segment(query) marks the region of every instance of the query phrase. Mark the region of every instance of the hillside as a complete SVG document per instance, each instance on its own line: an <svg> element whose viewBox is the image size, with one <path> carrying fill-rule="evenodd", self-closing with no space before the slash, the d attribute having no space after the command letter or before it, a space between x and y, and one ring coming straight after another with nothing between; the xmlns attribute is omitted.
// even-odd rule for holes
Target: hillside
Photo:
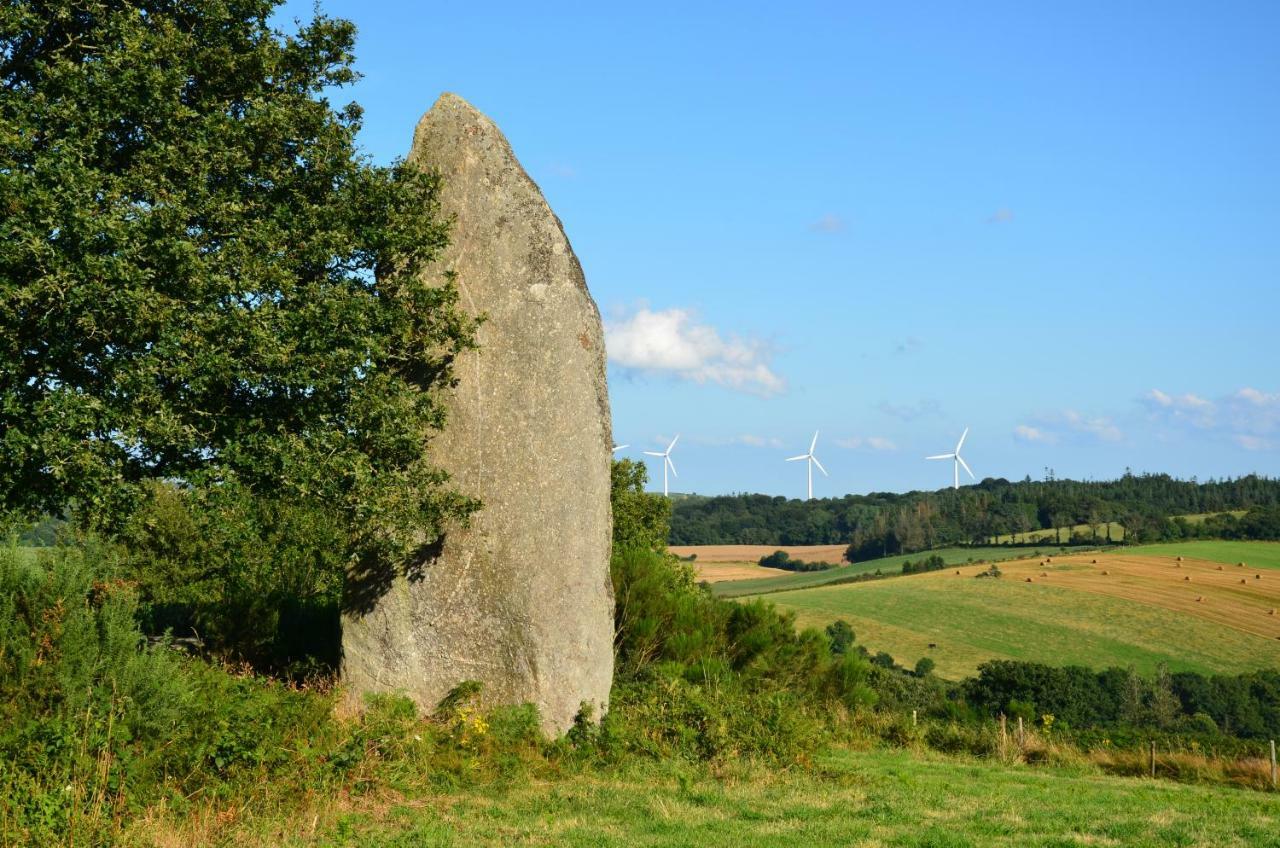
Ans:
<svg viewBox="0 0 1280 848"><path fill-rule="evenodd" d="M1053 558L1047 566L1039 558L1000 564L1002 579L974 579L982 567L974 566L872 582L818 587L767 595L780 608L794 610L801 626L824 626L839 617L851 622L860 643L873 652L884 651L908 667L925 655L934 660L939 674L953 678L969 674L987 658L1018 659L1055 665L1132 666L1147 674L1163 662L1171 669L1215 673L1236 673L1280 665L1280 616L1270 612L1280 606L1280 543L1194 542ZM723 584L725 596L734 596L733 584Z"/></svg>
<svg viewBox="0 0 1280 848"><path fill-rule="evenodd" d="M323 809L316 816L327 825L319 838L299 835L281 844L363 848L378 846L504 846L508 845L605 846L689 846L693 845L778 846L901 846L955 848L1042 848L1075 845L1122 845L1140 848L1175 845L1211 848L1280 846L1275 830L1280 804L1274 796L1221 787L1183 785L1138 778L1106 777L1093 767L1033 768L899 751L843 749L820 756L813 769L769 771L742 764L713 774L677 763L635 763L611 773L581 775L571 781L534 781L466 791L447 790L425 798L352 798L340 815ZM296 822L274 830L262 824L261 837L245 836L237 844L273 844L272 837L315 822Z"/></svg>

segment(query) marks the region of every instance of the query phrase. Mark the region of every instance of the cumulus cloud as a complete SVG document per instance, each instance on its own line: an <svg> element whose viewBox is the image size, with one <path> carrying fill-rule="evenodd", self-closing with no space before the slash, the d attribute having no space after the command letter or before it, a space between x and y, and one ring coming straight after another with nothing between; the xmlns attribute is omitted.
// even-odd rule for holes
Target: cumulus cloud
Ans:
<svg viewBox="0 0 1280 848"><path fill-rule="evenodd" d="M835 439L834 443L839 447L852 450L865 449L880 452L888 452L897 450L897 445L890 439L880 436L870 436L864 437L855 436L847 438Z"/></svg>
<svg viewBox="0 0 1280 848"><path fill-rule="evenodd" d="M1040 428L1023 424L1019 424L1014 429L1014 438L1020 441L1032 443L1036 443L1055 444L1058 440L1055 435Z"/></svg>
<svg viewBox="0 0 1280 848"><path fill-rule="evenodd" d="M1192 393L1172 394L1154 388L1138 399L1152 421L1170 430L1191 429L1224 437L1243 449L1254 451L1273 450L1276 446L1276 437L1280 437L1280 393L1267 392L1253 387L1244 387L1230 394L1211 400Z"/></svg>
<svg viewBox="0 0 1280 848"><path fill-rule="evenodd" d="M810 231L818 233L829 234L839 233L845 230L847 226L845 221L839 216L834 214L826 214L809 225Z"/></svg>
<svg viewBox="0 0 1280 848"><path fill-rule="evenodd" d="M1179 395L1169 394L1154 388L1138 399L1140 403L1147 408L1150 413L1165 420L1183 422L1202 429L1209 429L1215 426L1217 409L1213 402L1189 392Z"/></svg>
<svg viewBox="0 0 1280 848"><path fill-rule="evenodd" d="M998 224L1011 222L1014 218L1012 211L1004 206L998 209L987 218L987 223L992 224Z"/></svg>
<svg viewBox="0 0 1280 848"><path fill-rule="evenodd" d="M714 326L698 322L690 311L677 308L655 311L642 307L623 319L605 323L606 343L610 362L616 366L647 374L664 374L700 384L711 383L764 396L780 394L786 389L786 381L772 369L772 346L763 340L732 336L724 337Z"/></svg>
<svg viewBox="0 0 1280 848"><path fill-rule="evenodd" d="M913 404L909 403L897 404L885 401L879 404L878 409L885 415L907 422L913 421L921 418L935 416L941 414L941 408L937 401L925 399Z"/></svg>
<svg viewBox="0 0 1280 848"><path fill-rule="evenodd" d="M1109 417L1086 414L1070 409L1035 415L1031 424L1020 424L1014 428L1014 439L1029 443L1055 444L1065 440L1078 442L1085 441L1119 442L1125 437L1119 427Z"/></svg>

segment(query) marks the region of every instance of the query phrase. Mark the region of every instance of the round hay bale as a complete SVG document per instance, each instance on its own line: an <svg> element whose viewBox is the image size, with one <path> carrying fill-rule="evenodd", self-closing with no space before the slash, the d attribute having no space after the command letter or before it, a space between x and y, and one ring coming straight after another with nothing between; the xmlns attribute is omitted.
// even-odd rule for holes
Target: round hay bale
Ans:
<svg viewBox="0 0 1280 848"><path fill-rule="evenodd" d="M1175 564L1175 567L1181 568L1181 563L1179 562Z"/></svg>
<svg viewBox="0 0 1280 848"><path fill-rule="evenodd" d="M1222 571L1223 570L1223 566L1220 565L1216 567L1218 571Z"/></svg>
<svg viewBox="0 0 1280 848"><path fill-rule="evenodd" d="M1183 561L1183 557L1182 556L1178 556L1177 559L1178 562L1182 562Z"/></svg>
<svg viewBox="0 0 1280 848"><path fill-rule="evenodd" d="M1245 566L1245 562L1242 561L1237 563L1238 567L1243 567Z"/></svg>
<svg viewBox="0 0 1280 848"><path fill-rule="evenodd" d="M1203 596L1198 596L1196 600L1198 603L1202 603L1204 599L1203 600Z"/></svg>
<svg viewBox="0 0 1280 848"><path fill-rule="evenodd" d="M1259 574L1255 574L1255 578L1256 580L1260 580L1261 579L1261 575Z"/></svg>
<svg viewBox="0 0 1280 848"><path fill-rule="evenodd" d="M1100 573L1104 576L1109 576L1109 572L1108 570L1104 570Z"/></svg>
<svg viewBox="0 0 1280 848"><path fill-rule="evenodd" d="M961 574L961 572L960 570L956 570L955 573L957 576Z"/></svg>
<svg viewBox="0 0 1280 848"><path fill-rule="evenodd" d="M1240 580L1240 584L1245 585L1247 585L1247 580L1243 578Z"/></svg>
<svg viewBox="0 0 1280 848"><path fill-rule="evenodd" d="M1025 582L1029 583L1033 582L1031 577L1027 577L1026 579L1025 577Z"/></svg>
<svg viewBox="0 0 1280 848"><path fill-rule="evenodd" d="M1040 576L1043 577L1048 577L1047 572L1041 572Z"/></svg>
<svg viewBox="0 0 1280 848"><path fill-rule="evenodd" d="M1185 582L1189 582L1191 578L1189 577L1191 576L1184 576L1184 580Z"/></svg>
<svg viewBox="0 0 1280 848"><path fill-rule="evenodd" d="M1277 613L1276 612L1275 608L1271 608L1268 612L1268 615L1273 616Z"/></svg>
<svg viewBox="0 0 1280 848"><path fill-rule="evenodd" d="M1096 558L1092 560L1092 564L1098 564L1098 560Z"/></svg>

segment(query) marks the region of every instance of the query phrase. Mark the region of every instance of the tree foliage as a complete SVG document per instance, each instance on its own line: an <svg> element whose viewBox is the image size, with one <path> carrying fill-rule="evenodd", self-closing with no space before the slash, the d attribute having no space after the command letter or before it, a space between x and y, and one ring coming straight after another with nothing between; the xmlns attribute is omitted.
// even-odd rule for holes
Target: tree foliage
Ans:
<svg viewBox="0 0 1280 848"><path fill-rule="evenodd" d="M1119 480L1099 482L1054 479L1013 481L989 478L976 485L933 492L876 493L803 501L757 494L682 498L673 505L671 544L684 545L715 544L794 545L846 544L850 561L861 561L955 544L989 543L996 537L1057 528L1061 542L1100 544L1109 540L1111 521L1126 527L1126 540L1147 542L1204 535L1231 538L1280 538L1280 480L1251 475L1232 480L1184 481L1160 474L1126 475ZM1175 521L1171 516L1255 509L1264 510L1253 517L1213 516L1202 524ZM1078 525L1088 529L1072 538L1069 531Z"/></svg>
<svg viewBox="0 0 1280 848"><path fill-rule="evenodd" d="M374 167L355 148L362 113L354 103L337 109L327 97L352 80L353 25L320 16L287 35L268 26L275 0L229 0L195 4L165 0L15 0L0 7L0 507L13 515L60 514L69 503L89 525L116 532L147 495L147 481L167 478L196 489L235 485L251 495L325 504L351 528L346 547L361 556L400 559L477 504L449 490L424 453L432 430L444 425L439 391L452 383L452 358L473 343L473 322L457 309L454 287L427 283L423 271L447 241L447 223L438 212L438 179L405 166Z"/></svg>

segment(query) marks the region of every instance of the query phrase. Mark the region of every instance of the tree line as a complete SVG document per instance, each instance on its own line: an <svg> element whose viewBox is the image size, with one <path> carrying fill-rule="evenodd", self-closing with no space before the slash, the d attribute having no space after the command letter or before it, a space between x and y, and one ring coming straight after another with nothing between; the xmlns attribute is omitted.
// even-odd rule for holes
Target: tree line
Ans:
<svg viewBox="0 0 1280 848"><path fill-rule="evenodd" d="M1133 542L1195 537L1201 533L1249 538L1280 538L1268 511L1280 506L1280 480L1256 475L1210 481L1179 480L1167 474L1129 473L1114 481L1081 481L1057 479L1011 481L991 477L973 486L929 492L875 493L805 501L759 494L738 494L710 497L693 495L673 501L670 542L679 545L718 544L797 545L846 544L855 561L908 553L949 545L1008 543L1020 535L1036 531L1053 531L1050 542L1098 544L1121 541L1114 524L1123 526L1125 540ZM1178 522L1176 516L1259 510L1253 517L1213 516L1200 525L1187 521Z"/></svg>

